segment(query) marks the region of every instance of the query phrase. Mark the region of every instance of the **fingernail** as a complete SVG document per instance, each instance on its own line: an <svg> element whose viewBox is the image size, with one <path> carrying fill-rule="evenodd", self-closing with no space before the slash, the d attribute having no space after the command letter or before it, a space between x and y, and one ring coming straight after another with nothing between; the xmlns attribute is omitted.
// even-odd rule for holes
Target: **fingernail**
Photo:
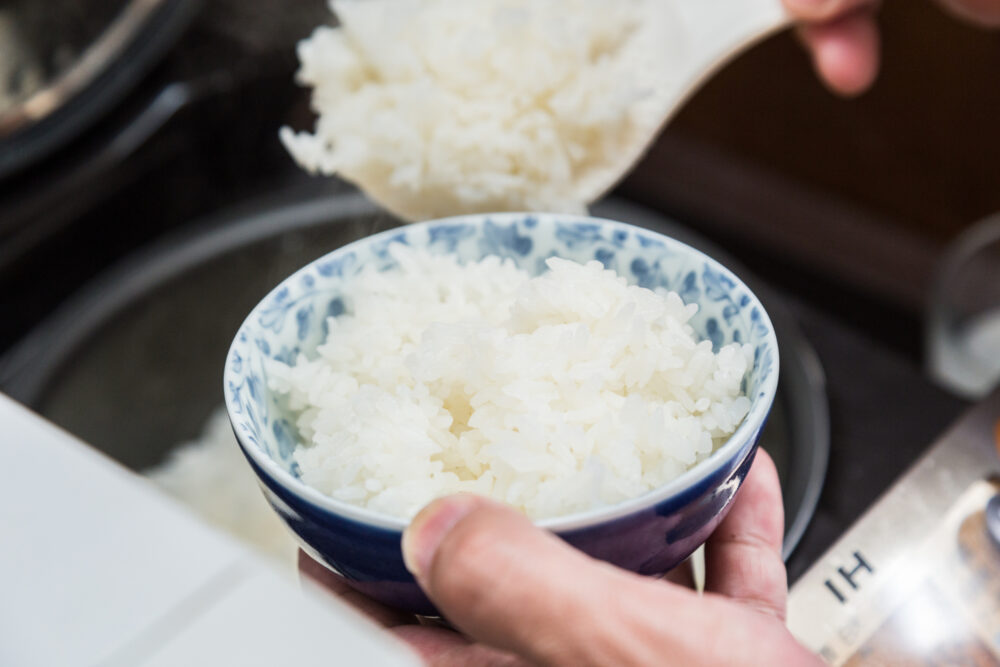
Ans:
<svg viewBox="0 0 1000 667"><path fill-rule="evenodd" d="M832 4L830 0L786 0L786 5L793 11L816 12L825 10Z"/></svg>
<svg viewBox="0 0 1000 667"><path fill-rule="evenodd" d="M458 522L478 506L479 498L470 494L461 494L433 501L417 514L411 523L404 531L402 539L402 552L405 566L415 577L421 585L425 587L425 576L443 539Z"/></svg>

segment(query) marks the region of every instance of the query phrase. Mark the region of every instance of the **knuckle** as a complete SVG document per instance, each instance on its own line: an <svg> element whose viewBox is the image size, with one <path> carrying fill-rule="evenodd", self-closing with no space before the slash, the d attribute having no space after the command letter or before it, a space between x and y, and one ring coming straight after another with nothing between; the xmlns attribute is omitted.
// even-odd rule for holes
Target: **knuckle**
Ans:
<svg viewBox="0 0 1000 667"><path fill-rule="evenodd" d="M787 582L783 564L760 551L747 549L741 558L735 559L731 565L734 572L734 580L739 582L733 596L751 604L761 610L782 618L785 612L785 598L787 590Z"/></svg>

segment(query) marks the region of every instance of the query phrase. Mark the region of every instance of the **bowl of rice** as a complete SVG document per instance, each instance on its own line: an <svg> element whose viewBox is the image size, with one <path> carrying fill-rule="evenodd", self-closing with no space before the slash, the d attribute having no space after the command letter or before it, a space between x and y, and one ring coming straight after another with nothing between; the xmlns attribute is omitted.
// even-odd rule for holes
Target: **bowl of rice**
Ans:
<svg viewBox="0 0 1000 667"><path fill-rule="evenodd" d="M659 575L680 563L705 541L725 515L750 466L776 391L779 359L775 334L762 304L738 277L707 255L669 237L622 223L577 215L506 213L457 217L400 227L354 242L317 259L283 281L254 308L237 333L227 356L224 385L227 409L240 446L268 499L307 553L373 599L417 613L435 613L404 565L399 540L410 519L432 499L464 491L502 500L589 555L641 574Z"/></svg>

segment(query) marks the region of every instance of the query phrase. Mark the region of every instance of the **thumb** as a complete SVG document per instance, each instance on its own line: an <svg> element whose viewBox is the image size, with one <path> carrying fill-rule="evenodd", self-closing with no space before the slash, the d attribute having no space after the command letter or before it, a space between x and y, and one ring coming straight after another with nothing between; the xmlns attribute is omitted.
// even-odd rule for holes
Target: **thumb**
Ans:
<svg viewBox="0 0 1000 667"><path fill-rule="evenodd" d="M640 631L626 609L636 597L647 597L646 580L590 558L547 532L535 527L526 517L501 504L474 495L459 495L436 500L420 512L403 535L403 550L408 568L448 620L475 639L544 664L627 664L636 663L642 642L631 642L631 649L623 645L623 624ZM663 610L692 601L692 591L666 585L657 587L658 603Z"/></svg>
<svg viewBox="0 0 1000 667"><path fill-rule="evenodd" d="M403 536L402 547L407 566L439 609L455 626L476 640L512 652L537 664L585 666L592 665L640 665L663 664L665 657L676 665L748 664L773 666L815 664L817 660L795 641L776 617L710 593L702 598L689 589L642 577L593 559L532 524L526 517L496 502L472 495L460 495L436 500L419 513Z"/></svg>

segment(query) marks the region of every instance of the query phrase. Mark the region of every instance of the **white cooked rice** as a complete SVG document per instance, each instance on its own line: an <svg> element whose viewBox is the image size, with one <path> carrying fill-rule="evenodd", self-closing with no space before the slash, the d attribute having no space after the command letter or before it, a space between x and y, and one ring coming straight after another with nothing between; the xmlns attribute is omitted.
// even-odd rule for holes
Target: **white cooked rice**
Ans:
<svg viewBox="0 0 1000 667"><path fill-rule="evenodd" d="M676 22L669 3L655 0L331 0L340 26L319 28L299 45L299 82L313 88L312 109L319 115L313 134L282 128L280 138L298 163L313 173L338 174L358 185L381 204L407 219L426 219L463 213L520 210L583 212L587 202L609 187L643 150L663 121L675 72Z"/></svg>
<svg viewBox="0 0 1000 667"><path fill-rule="evenodd" d="M391 249L401 268L383 273L365 271L353 280L345 297L346 313L329 321L329 335L313 360L301 356L292 367L276 362L271 371L271 388L287 396L303 441L293 453L305 482L331 497L394 516L410 517L433 498L457 492L473 492L497 498L536 518L552 517L619 502L659 487L703 460L734 431L748 411L750 402L739 390L752 358L751 346L729 345L714 353L710 341L697 341L688 323L698 306L684 304L676 293L632 286L596 261L583 265L557 258L548 259L549 272L535 278L496 256L461 266L453 256L436 256L395 243Z"/></svg>

